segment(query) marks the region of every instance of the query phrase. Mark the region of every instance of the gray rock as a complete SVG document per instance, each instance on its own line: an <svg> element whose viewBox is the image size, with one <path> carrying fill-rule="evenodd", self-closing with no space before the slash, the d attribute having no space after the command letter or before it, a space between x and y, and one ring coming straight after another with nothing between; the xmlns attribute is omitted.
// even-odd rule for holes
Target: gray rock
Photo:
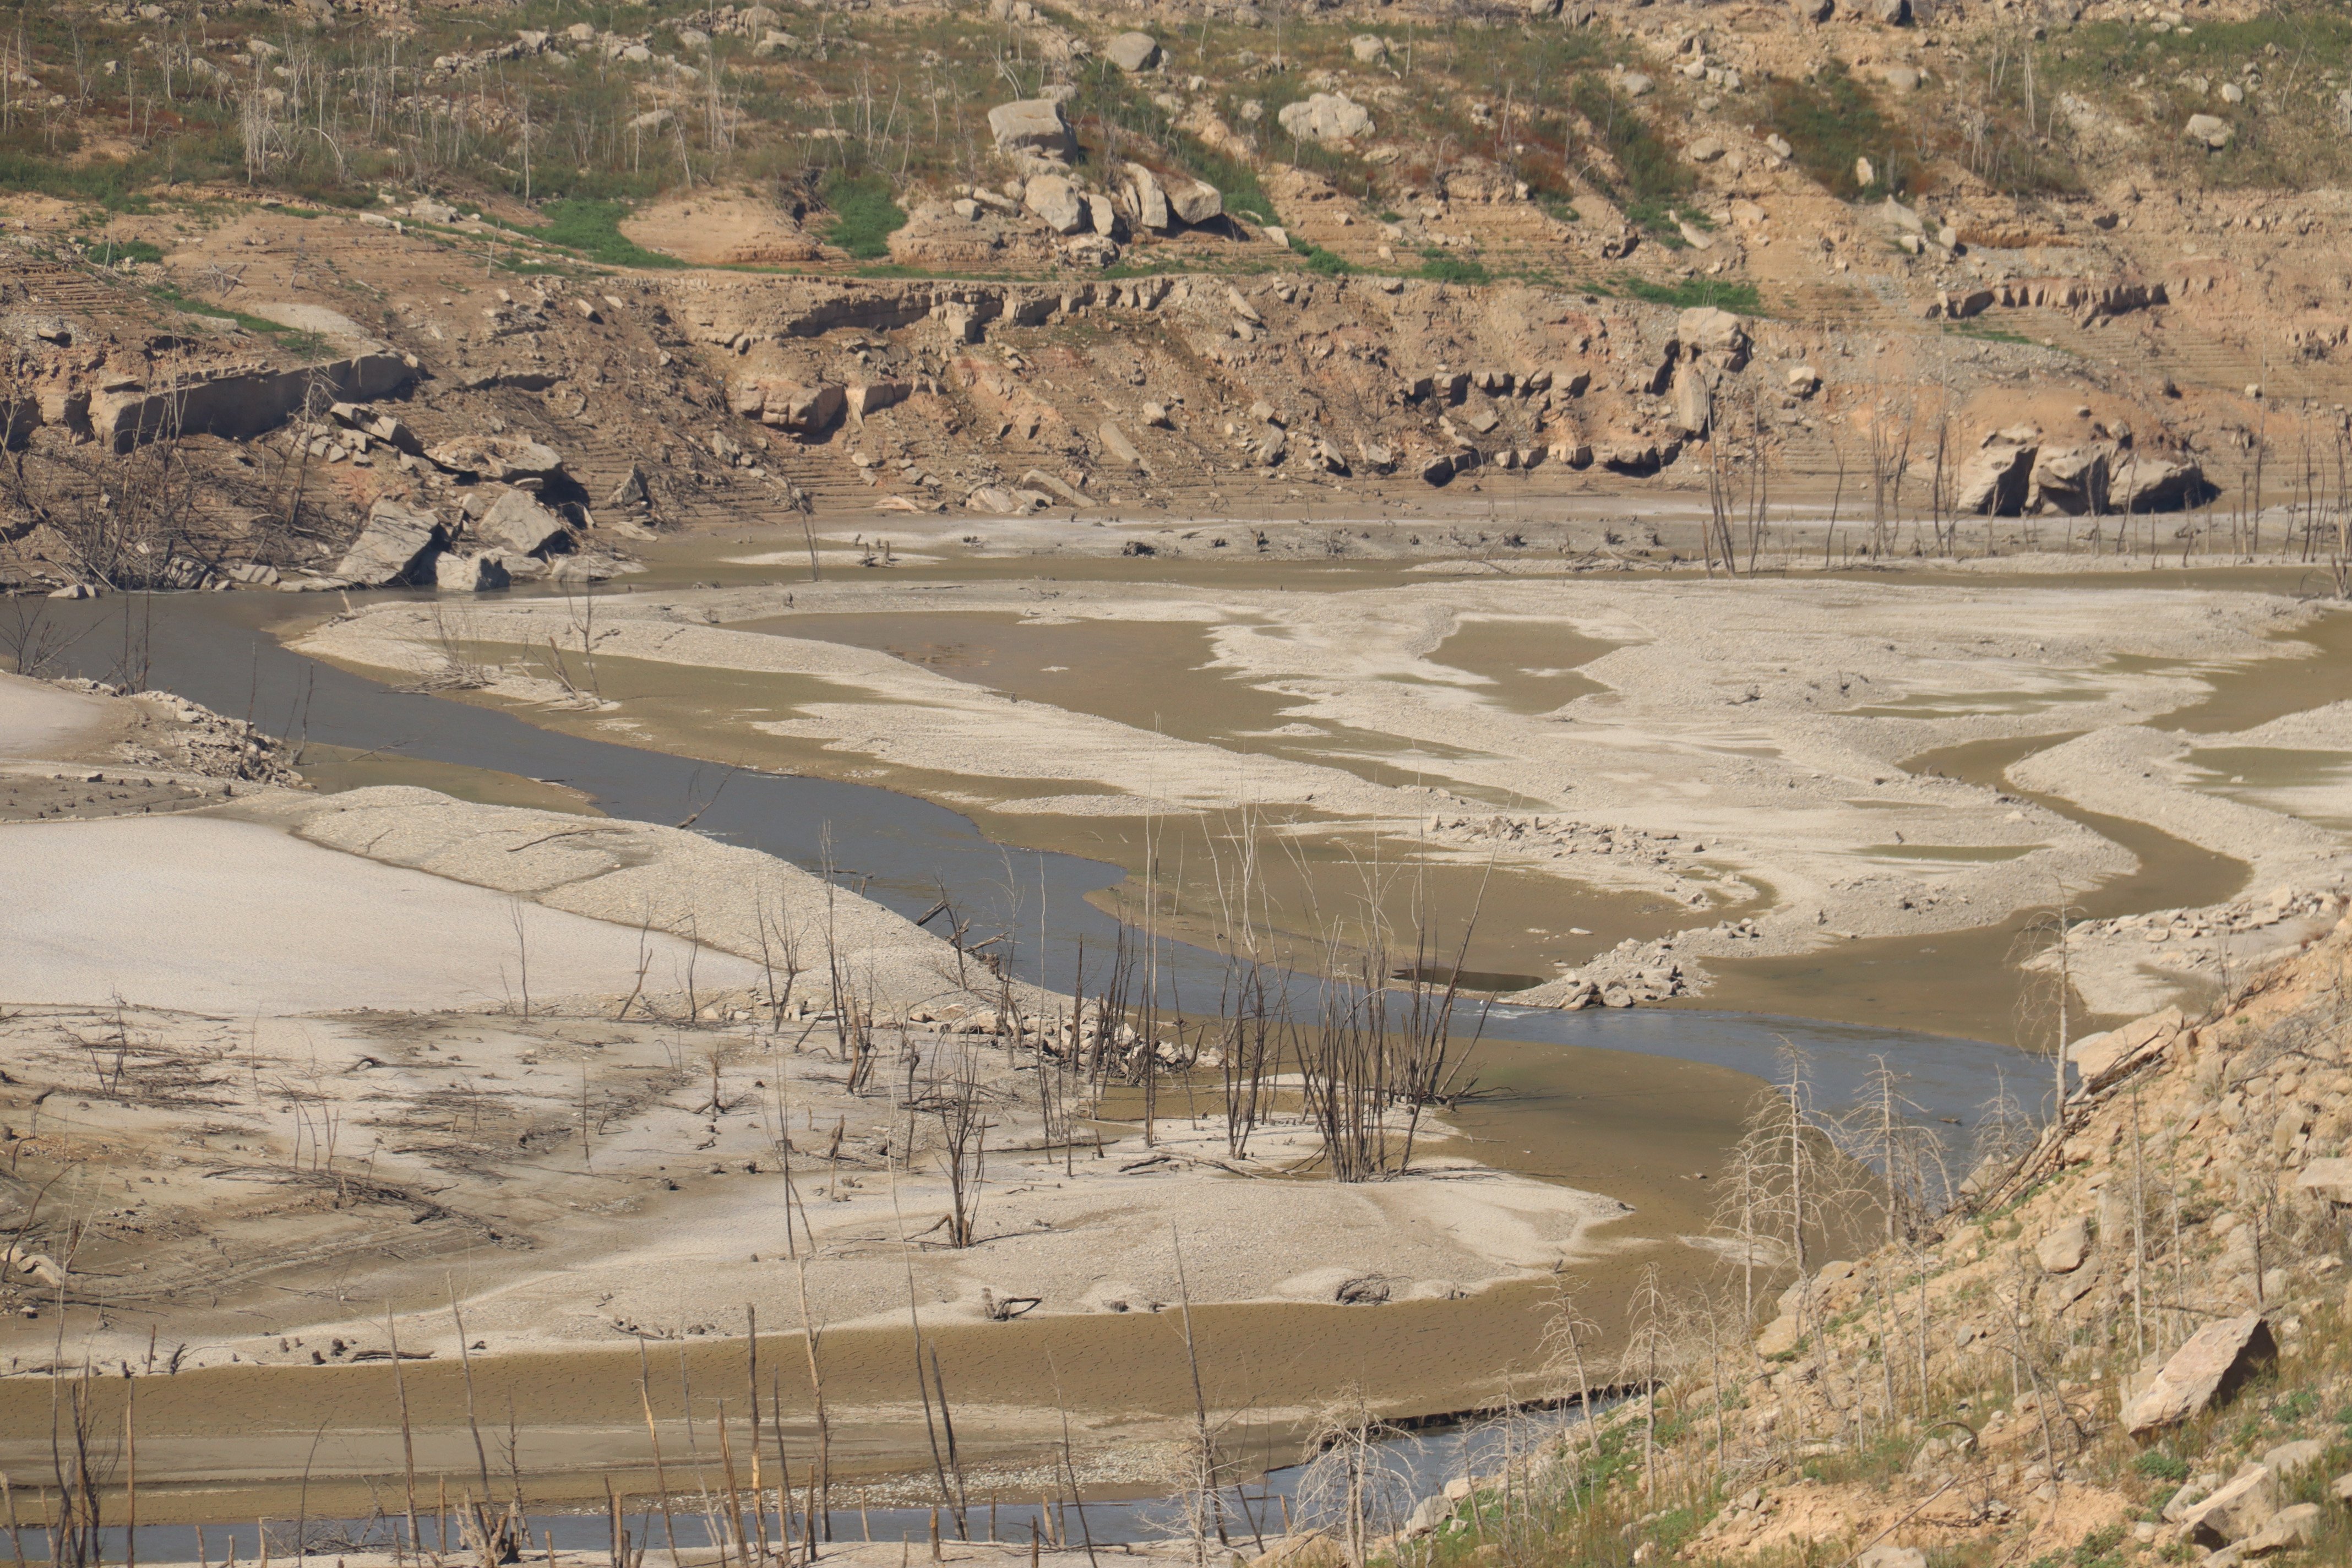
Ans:
<svg viewBox="0 0 2352 1568"><path fill-rule="evenodd" d="M547 479L562 471L562 460L553 449L525 438L502 436L460 437L428 447L422 455L444 470L507 483L524 479Z"/></svg>
<svg viewBox="0 0 2352 1568"><path fill-rule="evenodd" d="M1954 510L1964 514L2017 515L2022 510L2038 447L1997 441L1979 449L1962 465L1954 481Z"/></svg>
<svg viewBox="0 0 2352 1568"><path fill-rule="evenodd" d="M1644 74L1634 72L1626 72L1615 79L1621 89L1628 97L1640 98L1648 94L1654 85L1651 78Z"/></svg>
<svg viewBox="0 0 2352 1568"><path fill-rule="evenodd" d="M385 497L375 501L361 531L333 569L332 575L361 586L380 586L396 584L416 585L431 580L432 559L446 543L446 532L429 510Z"/></svg>
<svg viewBox="0 0 2352 1568"><path fill-rule="evenodd" d="M1114 37L1105 47L1105 56L1123 71L1134 73L1151 69L1161 62L1161 50L1156 40L1145 33L1131 31Z"/></svg>
<svg viewBox="0 0 2352 1568"><path fill-rule="evenodd" d="M2282 1509L2237 1545L2244 1557L2262 1557L2275 1552L2303 1549L2314 1543L2319 1534L2323 1512L2317 1504L2299 1503Z"/></svg>
<svg viewBox="0 0 2352 1568"><path fill-rule="evenodd" d="M1726 363L1727 368L1737 371L1745 365L1751 342L1738 316L1715 307L1698 307L1683 311L1677 320L1676 339L1686 350L1717 355Z"/></svg>
<svg viewBox="0 0 2352 1568"><path fill-rule="evenodd" d="M2259 1461L2283 1481L2290 1480L2318 1462L2326 1451L2326 1445L2318 1439L2305 1438L2277 1445L2263 1454Z"/></svg>
<svg viewBox="0 0 2352 1568"><path fill-rule="evenodd" d="M1106 421L1100 426L1098 434L1104 450L1114 460L1130 467L1143 467L1143 458L1140 452L1115 423Z"/></svg>
<svg viewBox="0 0 2352 1568"><path fill-rule="evenodd" d="M1033 99L1000 104L989 111L989 124L997 148L1003 152L1024 152L1055 158L1066 157L1075 148L1075 141L1060 103L1053 99Z"/></svg>
<svg viewBox="0 0 2352 1568"><path fill-rule="evenodd" d="M1223 212L1222 194L1213 186L1196 180L1168 189L1167 195L1170 210L1177 219L1189 226L1197 226L1210 222L1221 216Z"/></svg>
<svg viewBox="0 0 2352 1568"><path fill-rule="evenodd" d="M1436 453L1423 461L1419 468L1419 475L1426 482L1433 486L1441 486L1450 481L1455 471L1454 458L1451 453Z"/></svg>
<svg viewBox="0 0 2352 1568"><path fill-rule="evenodd" d="M2037 1260L2045 1272L2055 1275L2071 1274L2081 1268L2088 1253L2090 1243L2088 1222L2084 1216L2076 1215L2060 1222L2043 1234L2036 1247Z"/></svg>
<svg viewBox="0 0 2352 1568"><path fill-rule="evenodd" d="M1154 173L1141 164L1129 163L1126 167L1131 195L1131 206L1139 227L1155 232L1165 232L1173 226L1173 219L1165 192Z"/></svg>
<svg viewBox="0 0 2352 1568"><path fill-rule="evenodd" d="M2040 452L2032 473L2029 504L2043 504L2069 515L2080 516L2107 510L2110 448L2098 443L2086 446Z"/></svg>
<svg viewBox="0 0 2352 1568"><path fill-rule="evenodd" d="M1118 209L1108 196L1092 193L1084 197L1088 217L1088 225L1096 235L1107 238L1114 237L1118 226Z"/></svg>
<svg viewBox="0 0 2352 1568"><path fill-rule="evenodd" d="M511 577L502 558L493 554L462 554L445 551L433 559L435 586L440 591L478 593L502 590L510 586Z"/></svg>
<svg viewBox="0 0 2352 1568"><path fill-rule="evenodd" d="M2108 486L2110 510L2136 514L2177 510L2193 504L2207 493L2209 488L2200 465L2190 458L2169 458L2135 450L2111 462Z"/></svg>
<svg viewBox="0 0 2352 1568"><path fill-rule="evenodd" d="M815 434L828 428L840 418L846 405L845 388L835 384L823 383L814 386L773 383L766 387L760 416L761 422L768 426L799 434Z"/></svg>
<svg viewBox="0 0 2352 1568"><path fill-rule="evenodd" d="M1276 117L1283 129L1297 138L1322 143L1339 143L1372 133L1374 126L1369 112L1342 94L1317 93L1284 107Z"/></svg>
<svg viewBox="0 0 2352 1568"><path fill-rule="evenodd" d="M1080 232L1087 226L1087 208L1076 189L1068 179L1057 175L1043 174L1029 178L1024 189L1024 205L1055 233L1066 236Z"/></svg>
<svg viewBox="0 0 2352 1568"><path fill-rule="evenodd" d="M2120 1416L2127 1431L2135 1436L2180 1423L2227 1396L2255 1370L2276 1360L2276 1345L2261 1313L2251 1313L2207 1325L2170 1357L2147 1387L2123 1406Z"/></svg>
<svg viewBox="0 0 2352 1568"><path fill-rule="evenodd" d="M1671 391L1674 423L1686 437L1696 437L1706 434L1711 424L1713 397L1705 377L1691 365L1677 368Z"/></svg>
<svg viewBox="0 0 2352 1568"><path fill-rule="evenodd" d="M1357 35L1349 40L1350 52L1355 61L1360 64L1379 64L1386 61L1390 51L1387 40L1379 35Z"/></svg>
<svg viewBox="0 0 2352 1568"><path fill-rule="evenodd" d="M2247 1463L2227 1483L2189 1510L2182 1523L2188 1538L2210 1549L2223 1547L2254 1534L2278 1511L2278 1485L2270 1469L2258 1463Z"/></svg>
<svg viewBox="0 0 2352 1568"><path fill-rule="evenodd" d="M486 549L518 555L535 555L552 544L570 539L571 531L563 520L527 491L511 489L498 497L467 528L469 539Z"/></svg>
<svg viewBox="0 0 2352 1568"><path fill-rule="evenodd" d="M1886 26L1906 26L1913 19L1909 0L1872 0L1871 14L1874 20Z"/></svg>
<svg viewBox="0 0 2352 1568"><path fill-rule="evenodd" d="M2218 151L2229 145L2234 137L2233 128L2226 121L2213 115L2200 113L2189 117L2184 127L2184 134L2190 140L2198 142L2211 150Z"/></svg>
<svg viewBox="0 0 2352 1568"><path fill-rule="evenodd" d="M913 388L908 382L897 380L883 380L845 389L844 399L845 408L853 416L861 419L903 402L911 395Z"/></svg>

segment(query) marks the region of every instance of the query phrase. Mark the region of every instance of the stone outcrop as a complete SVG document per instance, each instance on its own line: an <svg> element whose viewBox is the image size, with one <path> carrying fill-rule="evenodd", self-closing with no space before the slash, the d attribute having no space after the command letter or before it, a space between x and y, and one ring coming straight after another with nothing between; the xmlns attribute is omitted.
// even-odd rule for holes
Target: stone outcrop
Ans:
<svg viewBox="0 0 2352 1568"><path fill-rule="evenodd" d="M1131 74L1153 68L1160 63L1161 50L1157 41L1146 33L1131 31L1115 36L1104 47L1105 57L1122 70Z"/></svg>
<svg viewBox="0 0 2352 1568"><path fill-rule="evenodd" d="M2039 446L1995 438L1970 456L1955 478L1953 496L1954 510L1963 514L2018 515L2023 510Z"/></svg>
<svg viewBox="0 0 2352 1568"><path fill-rule="evenodd" d="M502 436L466 437L426 447L425 457L443 470L477 479L509 483L523 479L548 479L562 472L562 458L551 447L524 438Z"/></svg>
<svg viewBox="0 0 2352 1568"><path fill-rule="evenodd" d="M1366 110L1344 95L1318 92L1283 107L1276 118L1282 129L1296 138L1323 143L1343 143L1373 133L1373 120Z"/></svg>
<svg viewBox="0 0 2352 1568"><path fill-rule="evenodd" d="M1024 153L1057 159L1068 156L1076 149L1076 141L1059 101L1043 98L1011 101L991 108L987 120L997 149L1006 153Z"/></svg>
<svg viewBox="0 0 2352 1568"><path fill-rule="evenodd" d="M1083 199L1071 181L1060 175L1042 174L1029 178L1024 189L1024 205L1055 233L1066 236L1078 233L1087 226L1087 211Z"/></svg>
<svg viewBox="0 0 2352 1568"><path fill-rule="evenodd" d="M2182 1422L2226 1396L2255 1371L2275 1360L2277 1348L2263 1314L2254 1312L2209 1324L2193 1336L2167 1361L2149 1385L2123 1405L2121 1419L2128 1432L2139 1436Z"/></svg>
<svg viewBox="0 0 2352 1568"><path fill-rule="evenodd" d="M333 568L333 576L360 586L420 585L432 580L433 558L446 543L446 533L430 510L390 497L375 501L360 532Z"/></svg>
<svg viewBox="0 0 2352 1568"><path fill-rule="evenodd" d="M467 525L467 539L494 552L525 556L539 555L571 538L571 530L562 519L527 490L517 489L504 491Z"/></svg>

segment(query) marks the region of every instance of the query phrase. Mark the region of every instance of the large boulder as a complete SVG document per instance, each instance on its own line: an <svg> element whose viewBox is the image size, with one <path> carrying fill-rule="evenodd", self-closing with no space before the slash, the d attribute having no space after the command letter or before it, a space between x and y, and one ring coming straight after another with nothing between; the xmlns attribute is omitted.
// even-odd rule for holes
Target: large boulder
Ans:
<svg viewBox="0 0 2352 1568"><path fill-rule="evenodd" d="M2184 133L2188 139L2213 151L2227 147L2234 138L2234 129L2226 121L2210 114L2199 113L2190 116L2185 123Z"/></svg>
<svg viewBox="0 0 2352 1568"><path fill-rule="evenodd" d="M1716 307L1698 307L1685 310L1678 319L1675 337L1687 353L1717 355L1734 372L1745 366L1751 342L1738 316Z"/></svg>
<svg viewBox="0 0 2352 1568"><path fill-rule="evenodd" d="M518 555L535 555L571 538L571 530L564 521L529 492L512 489L497 497L467 528L470 541L488 552Z"/></svg>
<svg viewBox="0 0 2352 1568"><path fill-rule="evenodd" d="M1075 141L1060 103L1053 99L1033 99L1003 103L989 110L989 125L999 152L1025 153L1054 158L1066 157L1075 148Z"/></svg>
<svg viewBox="0 0 2352 1568"><path fill-rule="evenodd" d="M1282 128L1297 139L1324 143L1345 142L1371 133L1374 124L1368 111L1342 94L1316 93L1284 107L1276 117Z"/></svg>
<svg viewBox="0 0 2352 1568"><path fill-rule="evenodd" d="M1676 369L1671 393L1671 404L1675 426L1687 437L1705 436L1711 425L1713 395L1705 377L1696 367L1687 364Z"/></svg>
<svg viewBox="0 0 2352 1568"><path fill-rule="evenodd" d="M2249 1461L2221 1488L2190 1508L2182 1522L2188 1538L2208 1547L2217 1549L2254 1534L2279 1511L2279 1489L2277 1479L2267 1466Z"/></svg>
<svg viewBox="0 0 2352 1568"><path fill-rule="evenodd" d="M2198 503L2209 494L2209 486L2200 466L2192 459L2165 458L2134 450L2111 463L2107 484L2108 510L2134 514L2180 510Z"/></svg>
<svg viewBox="0 0 2352 1568"><path fill-rule="evenodd" d="M1143 467L1143 456L1116 423L1106 421L1100 426L1098 434L1103 449L1113 460L1131 468Z"/></svg>
<svg viewBox="0 0 2352 1568"><path fill-rule="evenodd" d="M1167 197L1171 212L1181 222L1189 226L1199 226L1218 219L1223 213L1222 195L1215 186L1193 179L1168 188Z"/></svg>
<svg viewBox="0 0 2352 1568"><path fill-rule="evenodd" d="M2264 1318L2256 1312L2208 1324L2175 1352L2147 1386L2125 1405L2119 1414L2127 1431L2137 1436L2180 1423L2229 1395L2252 1373L2276 1360L2276 1346Z"/></svg>
<svg viewBox="0 0 2352 1568"><path fill-rule="evenodd" d="M1151 69L1161 62L1161 50L1156 40L1145 33L1130 31L1113 37L1105 47L1106 57L1125 72L1134 73Z"/></svg>
<svg viewBox="0 0 2352 1568"><path fill-rule="evenodd" d="M2039 446L2017 444L1996 439L1980 448L1962 465L1955 479L1953 501L1956 511L1965 514L2018 515L2023 510Z"/></svg>
<svg viewBox="0 0 2352 1568"><path fill-rule="evenodd" d="M821 383L814 386L782 383L766 384L759 416L763 425L790 433L806 435L822 433L840 419L845 406L845 388L835 384Z"/></svg>
<svg viewBox="0 0 2352 1568"><path fill-rule="evenodd" d="M549 479L562 471L562 458L553 449L522 437L504 436L463 437L425 448L424 457L444 470L506 483L526 479Z"/></svg>
<svg viewBox="0 0 2352 1568"><path fill-rule="evenodd" d="M2044 449L2039 453L2032 472L2029 505L2045 505L2058 511L2078 516L2105 511L2107 508L2112 449L2101 443L2060 449Z"/></svg>
<svg viewBox="0 0 2352 1568"><path fill-rule="evenodd" d="M2058 1223L2042 1236L2036 1247L2037 1260L2045 1272L2052 1274L2070 1274L2081 1268L2088 1253L2090 1239L2087 1222L2083 1216L2077 1215Z"/></svg>
<svg viewBox="0 0 2352 1568"><path fill-rule="evenodd" d="M511 577L502 558L493 554L463 554L446 551L434 558L434 584L439 591L478 593L503 590L510 586Z"/></svg>
<svg viewBox="0 0 2352 1568"><path fill-rule="evenodd" d="M446 535L431 510L387 497L375 501L361 531L331 574L362 586L419 585L433 580L433 558L446 545Z"/></svg>
<svg viewBox="0 0 2352 1568"><path fill-rule="evenodd" d="M1043 174L1030 177L1024 189L1024 205L1056 234L1066 236L1083 231L1087 223L1087 205L1070 180L1057 175Z"/></svg>
<svg viewBox="0 0 2352 1568"><path fill-rule="evenodd" d="M2175 1005L2106 1032L2076 1040L2067 1050L2084 1086L2095 1087L2127 1068L2162 1053L2179 1037L2185 1023L2180 1009Z"/></svg>
<svg viewBox="0 0 2352 1568"><path fill-rule="evenodd" d="M849 414L859 420L905 401L913 392L910 384L898 380L884 380L846 388L844 403Z"/></svg>
<svg viewBox="0 0 2352 1568"><path fill-rule="evenodd" d="M2281 1509L2258 1529L2237 1543L2244 1557L2263 1557L2276 1552L2296 1551L2313 1544L2321 1531L2324 1511L2315 1503L2298 1503Z"/></svg>
<svg viewBox="0 0 2352 1568"><path fill-rule="evenodd" d="M1128 163L1126 168L1131 209L1138 227L1157 232L1166 232L1173 226L1174 220L1165 191L1153 171L1139 163Z"/></svg>

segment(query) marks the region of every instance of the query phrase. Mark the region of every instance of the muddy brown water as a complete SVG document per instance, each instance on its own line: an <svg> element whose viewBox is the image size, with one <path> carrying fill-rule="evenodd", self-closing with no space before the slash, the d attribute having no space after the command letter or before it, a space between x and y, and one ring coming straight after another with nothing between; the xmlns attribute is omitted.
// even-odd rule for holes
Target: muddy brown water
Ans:
<svg viewBox="0 0 2352 1568"><path fill-rule="evenodd" d="M1488 1041L1475 1065L1486 1090L1449 1112L1458 1135L1423 1147L1618 1196L1633 1212L1601 1235L1629 1260L1657 1263L1670 1289L1714 1274L1712 1256L1673 1240L1706 1228L1725 1150L1737 1137L1758 1085L1748 1076L1709 1064ZM1459 1411L1543 1385L1541 1338L1555 1298L1548 1283L1517 1280L1455 1300L1409 1300L1379 1307L1277 1303L1201 1305L1192 1314L1202 1388L1211 1409L1233 1415L1235 1458L1258 1466L1290 1462L1307 1414L1349 1387L1394 1417ZM157 1521L291 1515L362 1514L401 1490L399 1395L389 1364L214 1368L137 1380L142 1517ZM746 1345L740 1337L652 1343L642 1365L635 1342L474 1357L470 1405L486 1433L494 1488L503 1494L509 1442L536 1504L596 1500L608 1475L626 1489L653 1484L643 1401L651 1398L671 1484L718 1485L714 1433L721 1401L740 1424L748 1397ZM1087 1443L1173 1440L1191 1419L1194 1396L1180 1302L1157 1310L1027 1317L1006 1324L925 1324L924 1340L939 1355L965 1462L995 1476L1048 1459L1066 1408ZM928 1457L907 1329L892 1326L828 1330L820 1339L825 1397L835 1412L835 1464L851 1483L919 1468ZM428 1500L445 1476L452 1496L483 1489L469 1426L467 1369L454 1359L407 1363L401 1373ZM799 1467L814 1447L813 1392L799 1336L761 1335L760 1390ZM53 1413L47 1379L0 1380L0 1468L17 1477L42 1472ZM1603 1325L1622 1322L1634 1269L1602 1259L1565 1271L1582 1313ZM92 1415L102 1432L120 1432L124 1382L94 1384ZM1588 1343L1604 1379L1614 1329Z"/></svg>

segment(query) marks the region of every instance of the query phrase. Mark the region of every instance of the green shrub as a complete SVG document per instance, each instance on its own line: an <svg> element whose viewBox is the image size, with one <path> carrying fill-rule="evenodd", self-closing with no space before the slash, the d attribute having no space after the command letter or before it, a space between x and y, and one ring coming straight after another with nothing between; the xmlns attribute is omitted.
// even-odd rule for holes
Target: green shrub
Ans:
<svg viewBox="0 0 2352 1568"><path fill-rule="evenodd" d="M1602 184L1602 191L1623 208L1630 222L1679 247L1682 243L1673 223L1673 207L1694 186L1692 174L1632 104L1595 74L1579 77L1570 95L1574 109L1591 124L1617 165L1624 189L1613 191Z"/></svg>
<svg viewBox="0 0 2352 1568"><path fill-rule="evenodd" d="M907 223L908 216L893 200L888 178L877 173L853 176L837 171L826 183L824 198L835 216L827 237L855 259L871 261L888 258L887 237Z"/></svg>
<svg viewBox="0 0 2352 1568"><path fill-rule="evenodd" d="M621 232L618 224L630 213L627 205L619 202L570 199L549 203L542 210L549 222L539 231L539 237L547 243L573 250L593 261L611 267L679 268L687 265L678 258L644 248Z"/></svg>
<svg viewBox="0 0 2352 1568"><path fill-rule="evenodd" d="M1340 276L1352 271L1350 265L1342 258L1293 235L1289 239L1289 248L1303 258L1308 270L1326 276Z"/></svg>
<svg viewBox="0 0 2352 1568"><path fill-rule="evenodd" d="M2190 1469L2185 1461L2159 1450L2152 1449L2139 1454L2133 1462L2135 1468L2143 1476L2177 1482L2185 1480Z"/></svg>
<svg viewBox="0 0 2352 1568"><path fill-rule="evenodd" d="M1761 314L1761 300L1754 283L1696 278L1663 284L1628 276L1615 281L1615 290L1628 297L1680 309L1711 306L1746 315Z"/></svg>
<svg viewBox="0 0 2352 1568"><path fill-rule="evenodd" d="M1832 61L1809 79L1774 78L1766 83L1766 128L1777 131L1792 146L1792 160L1819 184L1844 200L1871 199L1901 192L1906 182L1896 153L1896 133L1881 114L1874 100L1837 62ZM1857 160L1869 158L1875 177L1866 187L1857 179Z"/></svg>
<svg viewBox="0 0 2352 1568"><path fill-rule="evenodd" d="M1460 257L1439 247L1431 247L1423 251L1423 261L1420 272L1420 277L1438 282L1463 284L1480 284L1489 280L1490 275L1484 264L1475 258Z"/></svg>
<svg viewBox="0 0 2352 1568"><path fill-rule="evenodd" d="M102 265L110 265L125 260L145 263L160 262L165 254L162 248L148 241L137 239L100 239L89 244L87 254Z"/></svg>

